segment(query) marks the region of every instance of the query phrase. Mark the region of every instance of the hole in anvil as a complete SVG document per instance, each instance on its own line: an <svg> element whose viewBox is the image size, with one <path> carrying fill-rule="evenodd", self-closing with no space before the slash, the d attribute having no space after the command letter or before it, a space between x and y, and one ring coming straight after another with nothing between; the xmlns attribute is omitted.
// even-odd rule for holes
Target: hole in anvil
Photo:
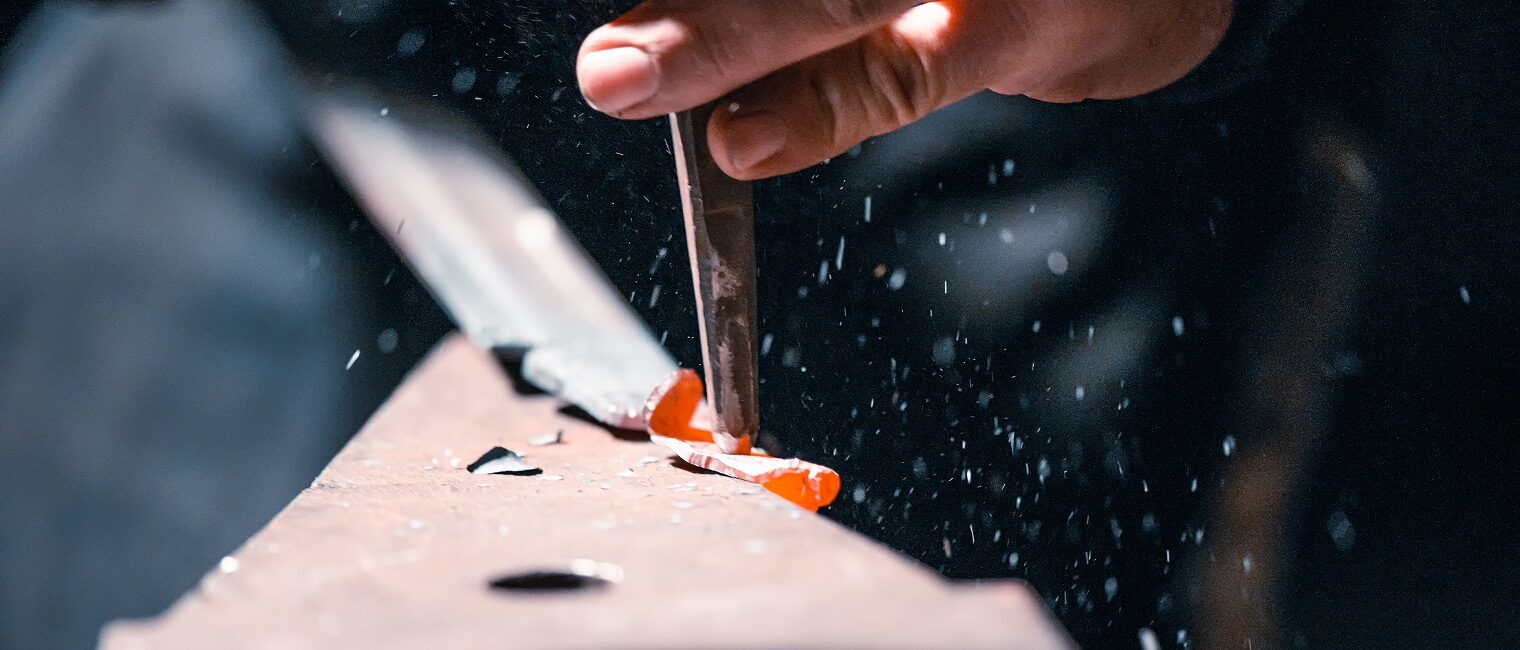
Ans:
<svg viewBox="0 0 1520 650"><path fill-rule="evenodd" d="M574 560L567 570L534 570L508 574L494 579L488 584L492 589L512 592L531 593L554 593L602 589L622 580L623 570L615 565L589 560Z"/></svg>
<svg viewBox="0 0 1520 650"><path fill-rule="evenodd" d="M517 592L564 592L580 590L605 588L610 582L600 577L582 575L570 572L552 571L533 571L509 575L492 580L489 584L493 589Z"/></svg>

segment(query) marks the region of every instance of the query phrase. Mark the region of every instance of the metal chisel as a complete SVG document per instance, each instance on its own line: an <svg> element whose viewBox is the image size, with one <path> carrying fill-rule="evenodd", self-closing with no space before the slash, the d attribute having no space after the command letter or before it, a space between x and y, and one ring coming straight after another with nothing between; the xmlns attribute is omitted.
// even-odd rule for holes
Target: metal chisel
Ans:
<svg viewBox="0 0 1520 650"><path fill-rule="evenodd" d="M714 109L712 104L671 116L676 164L698 311L707 397L714 411L713 439L728 453L748 453L759 426L756 337L756 272L754 242L753 195L751 183L729 178L715 163L707 143L707 125Z"/></svg>

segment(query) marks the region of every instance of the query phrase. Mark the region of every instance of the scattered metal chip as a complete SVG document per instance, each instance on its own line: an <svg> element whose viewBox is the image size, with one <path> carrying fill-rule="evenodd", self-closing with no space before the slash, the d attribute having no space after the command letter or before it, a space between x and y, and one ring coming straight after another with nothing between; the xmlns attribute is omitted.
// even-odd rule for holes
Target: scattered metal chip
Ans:
<svg viewBox="0 0 1520 650"><path fill-rule="evenodd" d="M524 476L542 474L542 469L525 463L522 456L511 450L497 446L488 451L477 460L469 465L467 469L474 474L507 474Z"/></svg>
<svg viewBox="0 0 1520 650"><path fill-rule="evenodd" d="M536 437L529 440L528 444L532 446L544 446L562 443L564 431L560 430L550 434Z"/></svg>

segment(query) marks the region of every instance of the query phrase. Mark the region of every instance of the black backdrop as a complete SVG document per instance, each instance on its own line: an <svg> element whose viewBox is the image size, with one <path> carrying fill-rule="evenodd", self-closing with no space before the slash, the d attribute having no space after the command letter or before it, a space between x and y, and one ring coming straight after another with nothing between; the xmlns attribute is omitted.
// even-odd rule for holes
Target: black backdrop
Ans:
<svg viewBox="0 0 1520 650"><path fill-rule="evenodd" d="M1513 396L1520 381L1516 335L1516 255L1515 10L1502 3L1312 3L1280 39L1261 78L1200 106L1163 106L1144 101L1046 106L1018 99L979 97L907 132L876 140L831 163L758 186L765 426L798 455L832 465L847 478L842 497L826 514L956 578L1020 577L1030 581L1085 646L1134 645L1138 628L1151 627L1165 645L1191 638L1186 604L1200 566L1240 560L1211 555L1206 510L1218 492L1221 467L1249 437L1236 440L1243 333L1263 316L1253 308L1280 250L1303 235L1305 134L1328 122L1364 144L1380 199L1375 253L1367 264L1345 268L1366 286L1343 350L1323 364L1340 406L1298 512L1288 591L1288 640L1315 648L1514 643L1517 461ZM580 37L620 8L609 3L337 0L283 3L263 3L310 74L363 77L399 93L432 98L477 122L510 154L680 361L699 364L673 175L662 122L619 123L589 111L575 89L572 58Z"/></svg>

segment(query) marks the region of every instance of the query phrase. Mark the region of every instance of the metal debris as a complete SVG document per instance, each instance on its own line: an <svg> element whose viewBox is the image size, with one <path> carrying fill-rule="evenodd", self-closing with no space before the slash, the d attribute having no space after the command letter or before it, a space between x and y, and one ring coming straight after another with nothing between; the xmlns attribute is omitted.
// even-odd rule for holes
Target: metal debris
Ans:
<svg viewBox="0 0 1520 650"><path fill-rule="evenodd" d="M536 437L529 440L528 444L532 446L544 446L562 443L564 432L562 429L553 433Z"/></svg>
<svg viewBox="0 0 1520 650"><path fill-rule="evenodd" d="M507 474L524 476L541 474L543 469L525 463L522 456L511 450L497 446L488 451L477 460L466 467L472 474Z"/></svg>

